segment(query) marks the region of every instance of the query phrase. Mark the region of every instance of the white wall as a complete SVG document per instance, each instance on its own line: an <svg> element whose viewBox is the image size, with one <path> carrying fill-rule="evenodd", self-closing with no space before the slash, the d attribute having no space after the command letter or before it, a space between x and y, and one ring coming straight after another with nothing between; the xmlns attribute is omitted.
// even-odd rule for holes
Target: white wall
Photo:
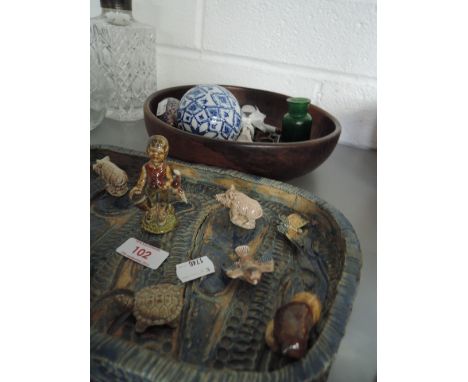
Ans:
<svg viewBox="0 0 468 382"><path fill-rule="evenodd" d="M133 0L133 13L136 20L157 26L158 89L183 84L210 83L239 85L275 91L293 96L305 96L337 117L344 128L339 143L368 148L376 148L376 0ZM91 17L100 13L99 0L91 0Z"/></svg>

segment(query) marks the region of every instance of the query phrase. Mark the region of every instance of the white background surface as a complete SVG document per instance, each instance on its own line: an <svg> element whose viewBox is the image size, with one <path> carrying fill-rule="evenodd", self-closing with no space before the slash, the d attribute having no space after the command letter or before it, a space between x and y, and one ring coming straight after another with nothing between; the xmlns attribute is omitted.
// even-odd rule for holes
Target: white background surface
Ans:
<svg viewBox="0 0 468 382"><path fill-rule="evenodd" d="M376 148L377 135L376 108L376 0L166 0L133 0L133 15L138 21L154 25L157 31L157 61L158 89L187 84L211 83L237 85L274 91L285 94L310 98L313 104L323 108L338 118L343 128L340 143L366 148ZM100 0L90 0L92 17L100 14Z"/></svg>

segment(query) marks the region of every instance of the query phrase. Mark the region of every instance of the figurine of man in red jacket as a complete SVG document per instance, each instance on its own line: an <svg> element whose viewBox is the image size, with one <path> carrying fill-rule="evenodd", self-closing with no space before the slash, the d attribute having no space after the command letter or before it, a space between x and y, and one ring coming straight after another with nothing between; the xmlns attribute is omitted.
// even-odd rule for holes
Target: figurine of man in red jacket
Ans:
<svg viewBox="0 0 468 382"><path fill-rule="evenodd" d="M145 214L142 221L142 228L150 233L160 234L168 232L175 228L177 222L173 205L169 203L169 193L175 193L183 202L188 203L185 194L181 187L181 177L180 172L176 170L172 170L166 161L169 149L169 144L166 138L160 135L155 135L150 137L146 152L150 160L142 166L139 178L134 188L130 191L129 196L134 202L136 206L145 211Z"/></svg>

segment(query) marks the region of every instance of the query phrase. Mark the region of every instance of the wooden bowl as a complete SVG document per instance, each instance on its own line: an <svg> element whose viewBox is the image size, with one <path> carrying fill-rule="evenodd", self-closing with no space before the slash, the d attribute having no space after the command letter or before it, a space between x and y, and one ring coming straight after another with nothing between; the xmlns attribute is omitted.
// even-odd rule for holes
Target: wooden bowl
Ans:
<svg viewBox="0 0 468 382"><path fill-rule="evenodd" d="M286 143L255 142L251 143L218 140L196 135L177 129L157 118L156 113L158 103L169 96L179 99L195 84L164 89L156 92L149 96L144 105L144 116L146 128L149 135L160 134L165 136L169 140L170 146L169 156L185 161L232 169L265 177L282 180L288 180L305 174L315 169L326 160L335 148L341 132L341 125L331 114L311 104L308 111L312 115L313 121L310 138L306 141ZM274 126L281 127L282 117L287 111L286 95L263 90L234 86L221 85L233 93L241 106L248 104L257 106L266 116L265 122Z"/></svg>

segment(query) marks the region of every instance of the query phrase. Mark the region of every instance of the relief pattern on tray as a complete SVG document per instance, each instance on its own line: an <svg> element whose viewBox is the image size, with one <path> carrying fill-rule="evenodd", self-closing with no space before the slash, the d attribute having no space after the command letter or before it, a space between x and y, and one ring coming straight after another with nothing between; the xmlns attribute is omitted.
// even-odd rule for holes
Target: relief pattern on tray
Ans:
<svg viewBox="0 0 468 382"><path fill-rule="evenodd" d="M102 204L103 193L96 192L92 201L91 230L102 230L102 219L107 220L109 228L91 244L91 286L92 326L101 331L147 348L162 356L213 368L266 371L280 368L292 361L271 352L264 342L265 327L279 306L287 302L297 292L303 290L315 291L317 279L314 266L307 258L299 256L291 245L275 228L279 215L286 215L294 211L281 204L263 199L261 195L250 195L257 198L265 213L254 230L245 230L232 224L229 219L228 210L220 206L214 198L215 193L223 192L223 188L208 184L193 182L189 178L184 185L190 204L176 203L176 214L180 224L175 230L163 235L148 234L140 229L141 212L136 209L122 209L120 215L110 207L107 216L105 210L93 208ZM111 297L121 291L137 291L147 286L162 282L181 284L175 273L175 265L206 254L214 262L216 273L185 284L184 306L178 327L173 329L165 326L154 326L139 334L135 332L135 320L131 314L122 310ZM335 247L336 239L336 229L319 209L316 214L306 217L317 222L309 230L314 249L327 260L329 280L329 291L324 308L325 317L329 302L334 299L334 294L341 270L332 259L342 248ZM260 283L254 286L240 280L233 280L226 277L222 268L232 263L235 246L248 244L259 260L275 259L275 272L264 274ZM134 237L169 252L169 257L158 270L154 271L116 254L115 249L130 237Z"/></svg>

